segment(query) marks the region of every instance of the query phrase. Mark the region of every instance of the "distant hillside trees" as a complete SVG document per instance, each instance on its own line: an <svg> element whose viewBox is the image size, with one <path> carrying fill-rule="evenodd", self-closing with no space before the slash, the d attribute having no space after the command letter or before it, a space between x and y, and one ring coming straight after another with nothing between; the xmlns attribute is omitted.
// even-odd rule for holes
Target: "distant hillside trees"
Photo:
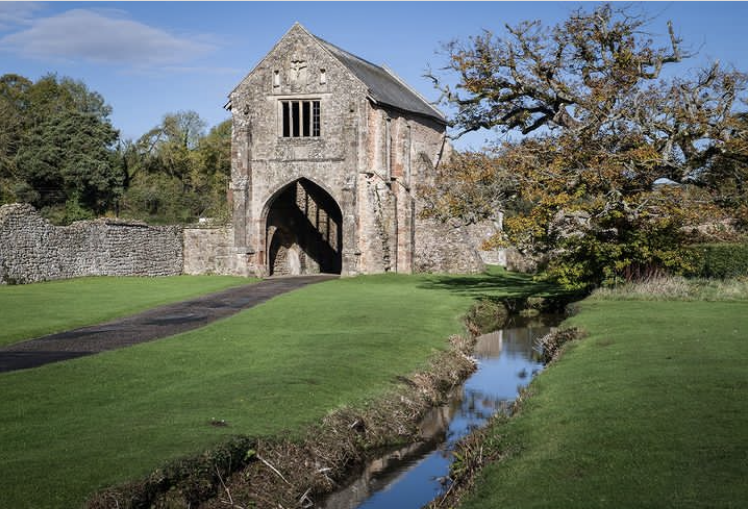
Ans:
<svg viewBox="0 0 748 509"><path fill-rule="evenodd" d="M748 160L745 104L746 74L717 65L687 73L663 72L690 56L670 24L664 41L658 45L647 34L647 20L625 9L604 5L578 11L553 27L530 21L507 27L501 36L486 32L461 43L448 44L448 69L457 86L448 87L436 76L446 104L453 109L452 126L460 133L489 128L508 135L484 152L463 154L444 167L428 195L431 214L444 217L457 215L470 222L489 217L501 209L506 210L505 230L494 239L496 244L511 244L542 262L553 279L568 286L581 288L645 277L662 272L686 272L694 262L685 246L693 240L686 226L729 217L748 217L746 183Z"/></svg>
<svg viewBox="0 0 748 509"><path fill-rule="evenodd" d="M135 141L122 139L110 120L111 108L99 93L91 91L80 81L48 75L35 82L15 74L0 76L0 204L18 201L32 204L53 222L63 224L76 220L104 215L117 215L162 223L191 222L204 215L226 219L226 190L230 173L230 122L221 123L206 133L206 123L194 112L181 112L165 115L162 123Z"/></svg>

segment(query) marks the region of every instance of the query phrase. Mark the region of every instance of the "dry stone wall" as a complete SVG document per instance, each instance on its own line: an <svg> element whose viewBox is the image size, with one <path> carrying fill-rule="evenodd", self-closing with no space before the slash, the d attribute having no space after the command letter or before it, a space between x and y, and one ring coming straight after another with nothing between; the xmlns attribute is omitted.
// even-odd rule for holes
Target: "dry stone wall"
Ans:
<svg viewBox="0 0 748 509"><path fill-rule="evenodd" d="M57 227L42 218L32 206L24 204L12 204L0 207L0 284L16 284L88 276L165 276L182 274L183 261L182 228L178 226L149 226L143 223L117 221L108 219L77 222L65 227Z"/></svg>

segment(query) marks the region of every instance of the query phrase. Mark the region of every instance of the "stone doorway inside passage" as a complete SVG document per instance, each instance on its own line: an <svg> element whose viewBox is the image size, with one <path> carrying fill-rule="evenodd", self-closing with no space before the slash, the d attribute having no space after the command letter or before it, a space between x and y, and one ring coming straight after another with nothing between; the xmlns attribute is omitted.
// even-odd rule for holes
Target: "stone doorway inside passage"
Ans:
<svg viewBox="0 0 748 509"><path fill-rule="evenodd" d="M266 226L267 266L267 275L293 275L327 273L340 274L342 265L342 212L334 198L318 185L307 179L301 178L285 186L268 202Z"/></svg>

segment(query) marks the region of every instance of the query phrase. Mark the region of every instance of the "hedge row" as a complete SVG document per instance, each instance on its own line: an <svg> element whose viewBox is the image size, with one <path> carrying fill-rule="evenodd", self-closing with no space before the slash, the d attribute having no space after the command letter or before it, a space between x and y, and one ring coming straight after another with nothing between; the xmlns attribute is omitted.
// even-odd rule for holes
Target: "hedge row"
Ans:
<svg viewBox="0 0 748 509"><path fill-rule="evenodd" d="M698 265L693 275L706 278L718 278L722 279L748 275L748 243L719 243L717 244L701 244L692 247L698 256Z"/></svg>

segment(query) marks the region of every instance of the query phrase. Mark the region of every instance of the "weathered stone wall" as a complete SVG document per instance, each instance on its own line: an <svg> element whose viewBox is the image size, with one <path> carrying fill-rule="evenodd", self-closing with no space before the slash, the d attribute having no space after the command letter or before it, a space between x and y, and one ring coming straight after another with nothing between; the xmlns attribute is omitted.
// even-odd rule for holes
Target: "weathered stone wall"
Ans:
<svg viewBox="0 0 748 509"><path fill-rule="evenodd" d="M451 156L452 148L445 138L445 133L437 129L428 122L411 122L412 130L412 160L410 164L414 189L414 201L413 205L415 222L413 264L413 272L475 273L484 270L486 261L482 259L478 249L480 243L474 233L466 227L459 227L439 221L422 217L423 202L417 194L433 182L436 166L445 162Z"/></svg>
<svg viewBox="0 0 748 509"><path fill-rule="evenodd" d="M23 283L88 276L164 276L181 274L183 261L182 228L175 226L152 227L142 223L124 222L106 219L94 221L80 221L66 227L56 227L41 217L32 206L24 204L13 204L0 207L0 284Z"/></svg>
<svg viewBox="0 0 748 509"><path fill-rule="evenodd" d="M234 266L235 260L233 248L233 239L234 235L232 227L221 227L217 228L185 228L183 232L184 258L183 273L191 275L213 274L224 275L233 275L235 270Z"/></svg>
<svg viewBox="0 0 748 509"><path fill-rule="evenodd" d="M359 177L357 186L359 207L358 222L359 257L358 266L360 273L398 272L397 262L398 258L397 244L398 236L403 234L397 223L397 202L391 188L398 185L385 180L377 174L373 173L368 174L362 173Z"/></svg>
<svg viewBox="0 0 748 509"><path fill-rule="evenodd" d="M485 267L483 262L464 227L454 227L436 220L426 219L421 219L415 234L416 251L415 256L415 272L454 273L460 274L481 272Z"/></svg>
<svg viewBox="0 0 748 509"><path fill-rule="evenodd" d="M501 230L502 226L501 222L482 221L483 222L466 226L466 230L469 238L472 244L477 250L480 257L485 264L498 265L505 267L507 266L507 253L506 249L484 249L484 243L499 231ZM500 216L499 221L504 217Z"/></svg>
<svg viewBox="0 0 748 509"><path fill-rule="evenodd" d="M409 273L416 270L416 232L418 228L417 207L417 186L426 173L433 170L433 166L426 168L417 162L425 158L430 162L440 159L444 140L444 126L422 116L369 105L367 109L367 122L361 125L366 140L357 181L358 247L360 255L359 270L364 273L395 272Z"/></svg>

